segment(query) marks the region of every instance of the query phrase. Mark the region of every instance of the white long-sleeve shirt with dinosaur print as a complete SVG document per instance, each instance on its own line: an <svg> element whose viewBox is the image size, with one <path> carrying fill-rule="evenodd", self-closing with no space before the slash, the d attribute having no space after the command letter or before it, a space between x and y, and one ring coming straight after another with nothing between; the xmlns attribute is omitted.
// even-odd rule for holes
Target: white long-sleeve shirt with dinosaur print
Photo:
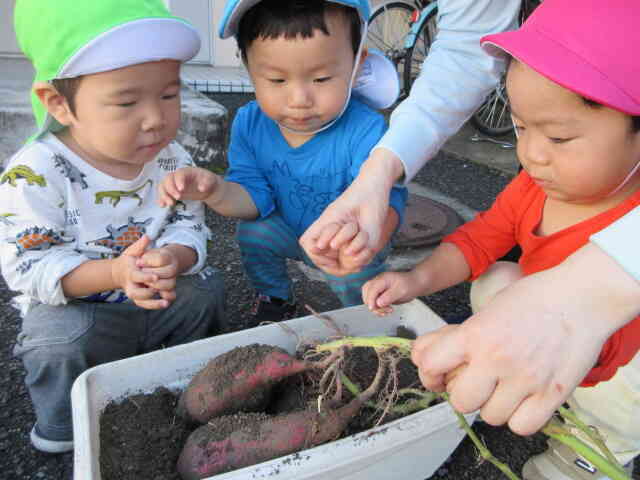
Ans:
<svg viewBox="0 0 640 480"><path fill-rule="evenodd" d="M23 315L37 303L59 305L68 302L61 287L61 278L87 260L113 258L146 233L156 239L151 247L161 247L168 244L181 244L195 249L198 260L184 275L198 273L204 265L209 231L204 222L204 208L201 202L180 202L172 209L160 208L156 202L158 184L167 173L194 163L188 153L175 142L162 150L154 160L146 164L137 178L130 180L117 179L97 170L70 150L51 133L40 140L27 145L13 156L0 176L0 264L4 278L10 288L23 294L13 299ZM93 301L120 302L128 300L123 291L117 289L86 297Z"/></svg>

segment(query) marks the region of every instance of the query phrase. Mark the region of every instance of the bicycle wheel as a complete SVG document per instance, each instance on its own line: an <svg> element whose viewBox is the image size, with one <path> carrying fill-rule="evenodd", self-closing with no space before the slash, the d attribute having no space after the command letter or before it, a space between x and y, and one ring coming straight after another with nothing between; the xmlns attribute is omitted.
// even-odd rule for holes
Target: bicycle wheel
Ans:
<svg viewBox="0 0 640 480"><path fill-rule="evenodd" d="M479 131L490 136L499 136L504 135L512 131L513 127L510 108L505 85L505 76L503 75L500 82L496 87L488 96L471 118L472 122ZM526 19L540 4L542 0L524 0L521 5L519 16L519 23L522 24Z"/></svg>
<svg viewBox="0 0 640 480"><path fill-rule="evenodd" d="M427 18L423 20L421 25L417 33L413 46L407 49L406 54L403 83L403 88L408 94L413 83L421 71L422 65L429 51L437 32L437 26L436 21L437 7L426 14Z"/></svg>
<svg viewBox="0 0 640 480"><path fill-rule="evenodd" d="M373 13L368 24L367 43L368 48L376 49L380 51L393 62L398 73L401 86L404 70L405 50L405 37L409 33L411 24L410 20L414 9L410 4L402 2L390 2L380 5ZM405 93L401 87L400 98L404 97Z"/></svg>
<svg viewBox="0 0 640 480"><path fill-rule="evenodd" d="M499 136L509 133L513 128L509 103L506 93L505 77L503 76L500 82L490 93L485 101L472 116L472 122L479 131L490 136Z"/></svg>

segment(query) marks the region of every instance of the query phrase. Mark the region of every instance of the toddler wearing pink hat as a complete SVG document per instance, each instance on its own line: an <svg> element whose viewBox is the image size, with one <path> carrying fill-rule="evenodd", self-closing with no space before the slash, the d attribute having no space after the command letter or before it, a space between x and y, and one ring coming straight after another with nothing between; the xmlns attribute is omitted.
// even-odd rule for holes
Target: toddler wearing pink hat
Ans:
<svg viewBox="0 0 640 480"><path fill-rule="evenodd" d="M363 286L364 302L377 313L385 313L391 304L406 302L420 295L428 295L464 281L472 280L471 303L475 313L500 291L520 278L558 265L588 242L589 238L640 205L640 57L633 51L640 40L640 31L635 24L640 17L640 3L624 0L571 2L566 0L546 0L517 31L485 36L481 42L490 55L511 57L506 82L518 139L517 156L524 170L498 196L493 206L446 238L433 254L409 273L385 272ZM569 399L570 408L585 422L598 430L620 463L630 472L633 460L640 452L640 329L640 316L619 330L611 332L595 365ZM522 470L526 480L603 479L607 477L563 445L551 440L549 451L529 460ZM496 261L517 243L523 252L518 264ZM512 412L504 412L504 418L485 418L492 424L504 424Z"/></svg>

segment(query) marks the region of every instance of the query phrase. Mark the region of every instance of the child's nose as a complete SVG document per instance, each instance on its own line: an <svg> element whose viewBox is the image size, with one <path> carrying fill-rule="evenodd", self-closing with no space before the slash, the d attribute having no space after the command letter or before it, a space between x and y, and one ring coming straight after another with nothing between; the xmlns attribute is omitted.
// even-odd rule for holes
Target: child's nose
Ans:
<svg viewBox="0 0 640 480"><path fill-rule="evenodd" d="M549 163L549 156L543 141L539 139L533 139L527 135L520 135L518 138L518 154L523 162L533 164L545 165Z"/></svg>
<svg viewBox="0 0 640 480"><path fill-rule="evenodd" d="M142 126L143 131L156 130L162 128L165 124L165 115L163 109L158 105L149 105L145 111L145 114L143 119Z"/></svg>
<svg viewBox="0 0 640 480"><path fill-rule="evenodd" d="M296 85L291 87L289 94L289 106L292 108L306 108L312 105L312 98L311 94L309 90L306 86L302 85Z"/></svg>

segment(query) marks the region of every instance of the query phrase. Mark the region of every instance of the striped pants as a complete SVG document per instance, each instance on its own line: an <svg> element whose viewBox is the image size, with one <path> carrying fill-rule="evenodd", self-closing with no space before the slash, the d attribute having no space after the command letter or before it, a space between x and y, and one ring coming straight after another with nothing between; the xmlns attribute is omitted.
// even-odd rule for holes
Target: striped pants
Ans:
<svg viewBox="0 0 640 480"><path fill-rule="evenodd" d="M286 259L303 261L310 266L315 267L298 243L298 237L278 213L275 212L266 218L253 221L240 221L236 232L244 268L254 289L257 293L288 300L292 299L291 280L288 275ZM368 265L359 272L341 277L330 275L322 272L330 288L334 292L345 307L362 304L361 288L365 282L386 270L385 261L391 247L387 245Z"/></svg>

